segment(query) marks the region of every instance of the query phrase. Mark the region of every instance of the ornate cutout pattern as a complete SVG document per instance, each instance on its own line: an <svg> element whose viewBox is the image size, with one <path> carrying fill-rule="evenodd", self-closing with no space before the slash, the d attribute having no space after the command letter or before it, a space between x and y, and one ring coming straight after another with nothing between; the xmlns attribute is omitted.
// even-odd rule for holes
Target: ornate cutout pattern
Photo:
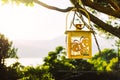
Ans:
<svg viewBox="0 0 120 80"><path fill-rule="evenodd" d="M89 54L88 53L90 48L89 47L89 38L88 38L84 36L79 37L81 38L73 37L72 36L71 48L72 54L70 55L74 56L78 55L85 56L89 56Z"/></svg>

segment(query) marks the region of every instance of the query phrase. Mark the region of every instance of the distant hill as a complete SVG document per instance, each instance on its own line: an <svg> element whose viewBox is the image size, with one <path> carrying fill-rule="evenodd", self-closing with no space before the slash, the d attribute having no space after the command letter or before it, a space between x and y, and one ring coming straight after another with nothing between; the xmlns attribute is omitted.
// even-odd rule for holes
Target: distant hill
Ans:
<svg viewBox="0 0 120 80"><path fill-rule="evenodd" d="M58 46L65 46L65 36L60 36L52 40L14 40L13 43L16 48L18 48L18 56L22 58L38 58L42 57L42 58L46 56L47 56L48 52L51 51L56 50L54 49Z"/></svg>
<svg viewBox="0 0 120 80"><path fill-rule="evenodd" d="M51 40L14 40L13 43L16 48L18 48L18 56L21 58L42 58L46 56L47 56L48 52L51 51L56 50L54 49L58 46L61 46L66 47L66 43L65 42L66 40L65 35L60 35L62 36L58 36L58 37ZM103 38L99 37L97 37L99 45L100 45L101 50L105 48L114 48L110 45L114 44L114 40L107 40ZM93 53L99 52L98 51L94 38L93 39Z"/></svg>

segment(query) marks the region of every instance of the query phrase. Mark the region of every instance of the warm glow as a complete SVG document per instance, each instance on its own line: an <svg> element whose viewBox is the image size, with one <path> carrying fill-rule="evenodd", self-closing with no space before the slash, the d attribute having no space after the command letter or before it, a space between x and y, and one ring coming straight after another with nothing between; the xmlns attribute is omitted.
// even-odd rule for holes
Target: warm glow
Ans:
<svg viewBox="0 0 120 80"><path fill-rule="evenodd" d="M62 34L64 34L65 24L65 16L67 16L63 13L58 12L56 11L50 10L40 6L41 5L36 5L33 7L29 7L22 4L23 5L18 5L20 6L13 4L15 5L10 4L6 4L4 5L0 5L0 33L2 33L10 39L13 40L19 39L26 40L43 40L52 39Z"/></svg>

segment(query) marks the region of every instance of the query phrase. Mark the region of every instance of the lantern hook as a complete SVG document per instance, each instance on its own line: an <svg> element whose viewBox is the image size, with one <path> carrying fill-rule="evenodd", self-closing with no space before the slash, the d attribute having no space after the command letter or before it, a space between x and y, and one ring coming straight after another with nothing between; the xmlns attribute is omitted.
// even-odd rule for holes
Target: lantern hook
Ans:
<svg viewBox="0 0 120 80"><path fill-rule="evenodd" d="M69 15L71 11L75 11L74 14L73 18L71 22L70 27L71 29L72 24L79 29L85 28L83 26L83 25L87 25L86 26L90 31L90 17L86 10L85 10L81 8L74 8L70 11L69 11L66 17L66 29L67 31L68 22L67 24L68 19L68 15ZM87 15L88 21L88 25L84 20L82 14L78 14L77 12L78 10L81 11L85 12L85 14ZM82 24L77 25L79 24L76 25L74 22L75 18L76 15L79 19L82 19L80 20L84 23Z"/></svg>

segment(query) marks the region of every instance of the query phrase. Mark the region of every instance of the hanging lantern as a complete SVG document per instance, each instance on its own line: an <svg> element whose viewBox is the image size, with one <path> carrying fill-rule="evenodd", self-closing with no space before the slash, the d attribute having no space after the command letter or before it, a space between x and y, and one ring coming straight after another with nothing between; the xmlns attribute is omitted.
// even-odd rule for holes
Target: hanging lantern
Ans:
<svg viewBox="0 0 120 80"><path fill-rule="evenodd" d="M68 58L76 59L83 58L91 58L92 56L92 44L91 35L92 31L90 29L86 30L83 30L83 26L84 28L83 24L79 23L80 24L75 24L73 25L77 28L74 30L66 30L65 34L67 35L67 52Z"/></svg>

